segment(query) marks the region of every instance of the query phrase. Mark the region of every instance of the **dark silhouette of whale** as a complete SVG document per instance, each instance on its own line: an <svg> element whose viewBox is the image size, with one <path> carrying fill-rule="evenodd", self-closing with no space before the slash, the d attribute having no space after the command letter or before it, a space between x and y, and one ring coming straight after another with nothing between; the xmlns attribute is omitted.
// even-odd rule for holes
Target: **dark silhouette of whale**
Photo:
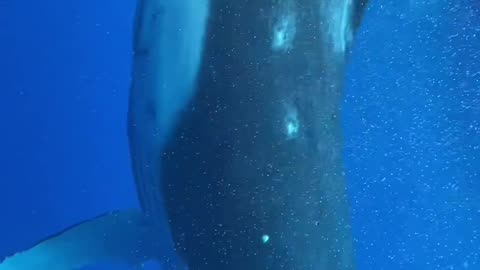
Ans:
<svg viewBox="0 0 480 270"><path fill-rule="evenodd" d="M142 209L110 213L74 226L41 242L30 249L7 258L0 265L0 270L47 269L75 269L98 261L118 260L137 266L150 259L158 259L168 269L188 267L193 270L288 269L293 270L354 269L354 254L341 160L342 140L339 109L347 54L367 0L181 0L175 1L139 0L134 31L134 45L133 74L129 106L128 129L133 172Z"/></svg>

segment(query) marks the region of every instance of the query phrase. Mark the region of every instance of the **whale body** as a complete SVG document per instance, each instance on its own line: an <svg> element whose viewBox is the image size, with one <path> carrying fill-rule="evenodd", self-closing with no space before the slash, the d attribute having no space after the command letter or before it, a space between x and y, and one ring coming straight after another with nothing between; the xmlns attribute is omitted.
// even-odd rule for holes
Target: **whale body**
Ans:
<svg viewBox="0 0 480 270"><path fill-rule="evenodd" d="M211 1L203 52L195 91L191 101L181 111L173 133L166 142L160 159L163 196L176 248L190 267L195 270L220 269L294 269L298 270L335 269L354 269L354 259L348 207L345 192L341 156L340 104L347 51L353 37L357 8L352 1L287 0L281 1Z"/></svg>
<svg viewBox="0 0 480 270"><path fill-rule="evenodd" d="M0 270L47 269L76 269L98 262L116 260L135 266L152 259L160 261L166 269L210 270L215 269L292 269L296 270L339 269L355 269L355 262L341 157L342 141L340 114L343 78L349 50L366 5L367 0L248 0L236 1L214 0L139 0L134 25L134 50L128 119L128 134L133 171L141 209L113 212L76 225L42 241L31 248L8 257L0 265Z"/></svg>

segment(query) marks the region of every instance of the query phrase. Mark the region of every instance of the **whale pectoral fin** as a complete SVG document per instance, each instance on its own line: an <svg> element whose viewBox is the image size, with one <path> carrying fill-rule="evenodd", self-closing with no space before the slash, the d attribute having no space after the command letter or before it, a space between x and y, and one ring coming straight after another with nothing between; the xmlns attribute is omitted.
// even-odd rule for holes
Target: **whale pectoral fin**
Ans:
<svg viewBox="0 0 480 270"><path fill-rule="evenodd" d="M156 228L145 217L140 211L125 211L106 214L73 226L36 244L31 248L8 257L0 264L0 270L60 270L75 269L101 262L120 262L132 265L140 265L145 261L158 258L159 247L155 241L157 233Z"/></svg>

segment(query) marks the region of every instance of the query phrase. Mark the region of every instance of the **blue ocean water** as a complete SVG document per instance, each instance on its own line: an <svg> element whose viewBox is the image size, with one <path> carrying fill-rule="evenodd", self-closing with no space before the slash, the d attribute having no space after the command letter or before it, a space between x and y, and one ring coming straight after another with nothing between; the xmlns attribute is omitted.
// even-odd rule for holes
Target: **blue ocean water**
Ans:
<svg viewBox="0 0 480 270"><path fill-rule="evenodd" d="M359 269L480 269L480 60L480 3L476 1L386 1L373 1L357 39L347 80L346 99L344 104L345 158L350 197L353 207L353 227L356 240Z"/></svg>
<svg viewBox="0 0 480 270"><path fill-rule="evenodd" d="M474 0L447 1L443 0L410 1L371 1L351 56L343 107L345 147L344 156L353 219L352 223L357 253L358 269L480 269L480 4ZM135 1L57 1L22 1L2 0L0 4L0 122L2 126L0 136L0 257L28 247L33 243L67 226L110 210L138 207L130 169L126 133L126 116L131 58L131 30Z"/></svg>
<svg viewBox="0 0 480 270"><path fill-rule="evenodd" d="M114 209L126 209L138 206L134 184L131 174L126 132L127 99L130 82L131 46L131 33L135 1L97 1L93 0L77 1L0 1L0 57L1 61L0 120L2 124L0 136L1 187L0 192L0 257L26 248L38 241L66 227Z"/></svg>

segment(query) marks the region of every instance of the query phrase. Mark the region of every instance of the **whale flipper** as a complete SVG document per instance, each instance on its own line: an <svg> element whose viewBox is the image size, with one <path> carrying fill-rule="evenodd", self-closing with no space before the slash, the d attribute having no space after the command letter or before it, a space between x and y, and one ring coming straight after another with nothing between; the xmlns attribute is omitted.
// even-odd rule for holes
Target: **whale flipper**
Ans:
<svg viewBox="0 0 480 270"><path fill-rule="evenodd" d="M160 157L163 145L170 132L175 124L178 112L190 99L195 89L194 84L202 55L203 42L208 12L208 0L178 0L174 1L156 0L138 0L134 29L132 69L132 77L129 101L128 120L128 135L132 165L138 196L142 210L151 215L159 223L165 223L163 202L161 196Z"/></svg>
<svg viewBox="0 0 480 270"><path fill-rule="evenodd" d="M157 231L155 227L141 212L132 210L106 214L73 226L38 243L31 248L8 257L0 264L0 270L65 270L75 269L101 262L119 262L131 265L138 265L148 260L155 259L160 247L152 240Z"/></svg>

